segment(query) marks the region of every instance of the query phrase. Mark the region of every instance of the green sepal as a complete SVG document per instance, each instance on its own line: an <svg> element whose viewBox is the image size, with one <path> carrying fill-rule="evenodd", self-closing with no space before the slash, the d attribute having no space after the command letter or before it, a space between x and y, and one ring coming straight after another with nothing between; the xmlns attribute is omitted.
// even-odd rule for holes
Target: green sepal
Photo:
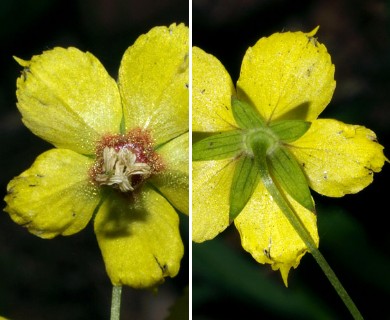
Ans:
<svg viewBox="0 0 390 320"><path fill-rule="evenodd" d="M232 97L231 103L232 105L232 109L233 115L239 127L243 129L249 129L263 127L265 123L261 116L255 108L251 105L243 101L238 100L236 97Z"/></svg>
<svg viewBox="0 0 390 320"><path fill-rule="evenodd" d="M215 134L197 142L193 144L192 149L192 158L194 161L217 160L225 159L233 157L242 152L244 144L243 143L243 136L241 130L236 130L232 131L228 131Z"/></svg>
<svg viewBox="0 0 390 320"><path fill-rule="evenodd" d="M235 168L230 194L229 205L230 203L229 215L230 221L233 221L237 216L243 209L251 197L260 180L260 174L258 168L255 164L254 158L249 156L243 156L237 160L236 168Z"/></svg>
<svg viewBox="0 0 390 320"><path fill-rule="evenodd" d="M301 120L284 120L282 121L278 121L270 124L270 128L274 134L276 134L281 141L288 142L292 142L298 139L305 134L310 127L312 123L307 121Z"/></svg>
<svg viewBox="0 0 390 320"><path fill-rule="evenodd" d="M271 151L267 153L267 161L271 176L276 183L295 200L308 210L315 212L315 206L310 191L306 177L297 161L294 157L285 147L278 145L271 149Z"/></svg>

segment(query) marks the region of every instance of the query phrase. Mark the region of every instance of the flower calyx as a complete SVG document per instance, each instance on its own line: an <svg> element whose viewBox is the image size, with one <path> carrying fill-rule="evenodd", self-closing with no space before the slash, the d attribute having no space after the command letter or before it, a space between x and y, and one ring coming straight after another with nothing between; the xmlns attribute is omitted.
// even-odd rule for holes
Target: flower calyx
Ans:
<svg viewBox="0 0 390 320"><path fill-rule="evenodd" d="M314 212L314 203L311 196L307 180L302 168L288 149L288 143L295 141L305 134L310 127L310 122L299 120L280 120L268 124L253 106L236 98L232 98L232 109L234 117L239 128L235 130L216 133L193 144L193 161L221 160L230 158L237 163L233 178L229 201L230 203L229 217L232 222L242 210L250 199L262 177L261 171L266 170L272 179L276 183L288 194L304 207ZM266 168L260 167L267 163Z"/></svg>

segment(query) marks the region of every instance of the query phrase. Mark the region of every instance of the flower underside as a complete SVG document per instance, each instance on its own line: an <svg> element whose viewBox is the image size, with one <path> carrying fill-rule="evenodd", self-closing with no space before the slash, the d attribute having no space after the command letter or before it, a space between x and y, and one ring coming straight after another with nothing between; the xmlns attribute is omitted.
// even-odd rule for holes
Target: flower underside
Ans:
<svg viewBox="0 0 390 320"><path fill-rule="evenodd" d="M193 184L192 237L195 242L210 240L223 231L233 222L240 234L242 246L260 263L272 264L272 270L280 270L286 286L289 270L298 266L303 255L309 251L314 253L319 243L314 199L311 195L310 189L324 196L337 197L358 192L373 182L373 173L380 171L384 163L383 147L376 142L375 133L365 127L346 124L333 119L317 119L331 100L336 84L334 77L335 68L325 46L314 39L318 27L309 33L297 32L276 33L260 39L246 51L241 65L239 78L235 86L224 66L217 58L197 47L192 49L193 77L193 108L192 117L193 139L192 153L193 167Z"/></svg>
<svg viewBox="0 0 390 320"><path fill-rule="evenodd" d="M106 135L98 144L96 150L96 160L90 174L93 182L100 186L107 185L119 190L124 193L133 191L137 188L148 178L152 175L162 171L164 167L163 162L159 154L154 151L152 139L148 131L137 128L123 135Z"/></svg>
<svg viewBox="0 0 390 320"><path fill-rule="evenodd" d="M231 157L237 160L237 166L233 177L229 201L230 208L229 213L230 221L234 220L243 209L250 199L260 180L259 158L266 157L268 164L268 169L274 180L294 199L304 207L313 212L315 211L307 180L297 161L287 148L289 142L295 141L303 135L310 127L310 122L299 120L284 120L268 125L251 105L234 97L232 101L232 110L235 119L240 128L235 130L218 133L200 141L193 145L193 160L198 161L227 159ZM260 153L258 146L265 146Z"/></svg>

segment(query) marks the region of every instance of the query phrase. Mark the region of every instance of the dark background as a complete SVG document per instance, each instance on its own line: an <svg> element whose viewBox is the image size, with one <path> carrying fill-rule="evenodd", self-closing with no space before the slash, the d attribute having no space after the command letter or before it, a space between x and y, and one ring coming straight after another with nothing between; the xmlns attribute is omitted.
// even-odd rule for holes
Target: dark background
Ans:
<svg viewBox="0 0 390 320"><path fill-rule="evenodd" d="M188 24L189 5L187 0L137 1L115 0L39 0L24 0L20 1L2 0L0 4L0 124L1 164L0 179L1 199L3 199L8 181L30 167L37 155L52 147L28 131L22 124L16 105L16 80L22 69L13 59L14 55L26 60L56 46L74 46L84 51L92 52L103 64L115 79L122 55L128 46L132 45L139 35L158 25L168 25L174 22ZM59 237L49 241L31 235L23 228L12 222L7 213L0 211L0 316L6 316L13 320L56 319L109 319L111 296L111 285L107 276L91 223L85 230L71 237ZM160 286L157 294L151 291L123 288L121 319L163 319L169 314L169 310L188 284L188 219L181 214L182 222L182 232L186 253L183 259L179 275Z"/></svg>
<svg viewBox="0 0 390 320"><path fill-rule="evenodd" d="M375 0L370 1L334 0L308 1L268 0L193 0L193 45L198 46L217 57L230 73L234 83L238 79L241 62L247 48L255 44L259 38L281 31L310 31L320 24L317 39L326 45L336 68L336 91L330 104L320 117L332 117L347 123L364 125L376 132L379 142L385 146L385 154L390 158L390 14L390 2ZM202 244L193 245L193 309L194 319L225 319L228 315L239 314L241 319L351 319L349 313L310 254L304 256L298 268L290 271L289 288L285 289L279 272L273 272L269 265L259 265L241 248L238 233L233 226L213 240ZM320 239L320 249L366 319L390 319L388 304L390 300L390 258L389 251L390 239L388 230L390 165L386 163L381 173L375 174L373 184L357 194L336 199L328 198L312 193L316 201Z"/></svg>

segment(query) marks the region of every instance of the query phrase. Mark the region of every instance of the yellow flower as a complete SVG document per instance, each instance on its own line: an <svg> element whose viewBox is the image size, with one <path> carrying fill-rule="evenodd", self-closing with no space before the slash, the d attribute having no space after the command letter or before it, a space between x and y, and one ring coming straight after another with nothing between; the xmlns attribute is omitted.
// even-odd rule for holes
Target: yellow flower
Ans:
<svg viewBox="0 0 390 320"><path fill-rule="evenodd" d="M125 52L121 63L117 82L111 78L99 61L91 54L82 52L75 48L55 48L26 61L15 58L24 69L17 83L17 105L24 123L33 133L57 147L40 155L31 167L9 183L5 209L16 223L24 226L32 233L43 238L52 238L58 235L71 235L83 229L93 217L95 231L109 277L114 285L127 285L139 288L155 286L160 283L168 276L173 277L178 273L184 248L179 231L179 218L175 208L188 215L188 28L182 24L166 27L156 27L140 37Z"/></svg>
<svg viewBox="0 0 390 320"><path fill-rule="evenodd" d="M276 33L267 38L262 38L252 47L247 50L243 60L239 79L235 88L228 73L220 62L213 56L196 47L193 48L193 135L195 143L193 147L193 218L192 229L193 241L200 242L211 239L224 230L233 220L241 236L242 245L259 263L272 265L273 270L280 270L286 286L289 270L297 267L302 256L309 250L273 199L260 175L255 147L259 145L266 145L268 149L265 155L272 180L281 188L284 196L297 213L317 246L319 242L314 205L308 186L315 191L326 196L337 197L360 191L372 182L374 172L379 172L384 164L383 147L377 143L374 132L361 126L350 125L331 119L316 119L331 100L335 88L334 67L325 46L314 38L317 28L310 33L294 32Z"/></svg>

